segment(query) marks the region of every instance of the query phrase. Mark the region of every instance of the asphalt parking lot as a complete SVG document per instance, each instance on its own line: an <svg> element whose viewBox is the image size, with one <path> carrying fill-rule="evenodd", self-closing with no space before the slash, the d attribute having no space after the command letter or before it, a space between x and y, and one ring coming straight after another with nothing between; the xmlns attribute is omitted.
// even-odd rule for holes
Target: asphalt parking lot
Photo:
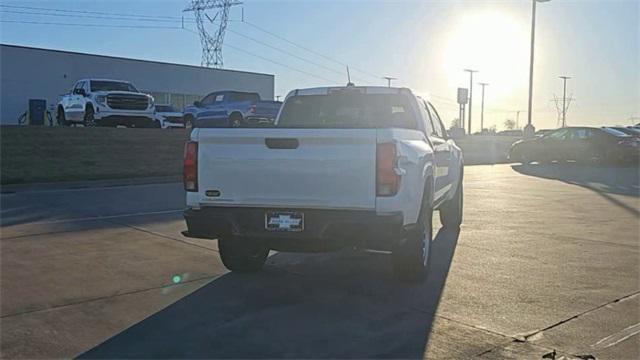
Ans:
<svg viewBox="0 0 640 360"><path fill-rule="evenodd" d="M554 165L474 166L466 167L464 223L459 231L439 229L434 246L434 262L429 280L421 285L400 284L393 278L389 258L384 254L349 251L327 254L272 254L264 271L255 275L229 274L218 258L216 242L183 238L181 211L185 204L181 184L156 184L93 188L26 190L2 193L1 264L1 351L4 358L70 357L105 358L283 358L525 358L538 359L555 350L560 358L591 355L598 359L640 359L640 189L637 168L597 168Z"/></svg>

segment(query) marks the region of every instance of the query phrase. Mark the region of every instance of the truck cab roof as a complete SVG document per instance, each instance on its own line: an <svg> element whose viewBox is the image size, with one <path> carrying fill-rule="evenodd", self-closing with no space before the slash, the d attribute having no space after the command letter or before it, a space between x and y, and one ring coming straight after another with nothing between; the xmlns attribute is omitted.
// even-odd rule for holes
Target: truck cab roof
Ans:
<svg viewBox="0 0 640 360"><path fill-rule="evenodd" d="M131 81L114 79L95 78L83 78L85 79L80 79L75 82L84 81L105 81L116 82L127 83L131 84Z"/></svg>
<svg viewBox="0 0 640 360"><path fill-rule="evenodd" d="M333 92L350 91L359 92L363 94L394 94L403 93L412 94L411 90L407 88L401 87L371 86L352 86L341 86L321 87L298 89L293 90L288 93L287 98L291 96L327 95Z"/></svg>

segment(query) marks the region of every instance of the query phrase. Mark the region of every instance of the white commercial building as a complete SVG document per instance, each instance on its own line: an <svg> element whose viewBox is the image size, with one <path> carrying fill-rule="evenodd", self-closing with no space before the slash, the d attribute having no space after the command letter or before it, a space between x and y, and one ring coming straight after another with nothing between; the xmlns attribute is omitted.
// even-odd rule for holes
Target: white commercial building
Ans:
<svg viewBox="0 0 640 360"><path fill-rule="evenodd" d="M154 96L156 104L171 104L180 109L212 91L229 90L256 92L265 100L274 100L274 75L159 62L45 49L0 44L0 124L17 124L19 116L27 110L29 99L43 99L47 101L47 106L50 110L54 109L59 97L68 92L76 81L85 78L105 78L131 81L139 89Z"/></svg>

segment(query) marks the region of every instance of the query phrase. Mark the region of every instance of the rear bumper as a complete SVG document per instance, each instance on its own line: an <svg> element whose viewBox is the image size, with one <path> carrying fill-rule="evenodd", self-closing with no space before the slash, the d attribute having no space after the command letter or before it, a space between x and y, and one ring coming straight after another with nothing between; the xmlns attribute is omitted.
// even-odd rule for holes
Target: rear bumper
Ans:
<svg viewBox="0 0 640 360"><path fill-rule="evenodd" d="M163 127L166 128L185 128L185 124L181 123L175 123L167 122L163 122Z"/></svg>
<svg viewBox="0 0 640 360"><path fill-rule="evenodd" d="M209 207L200 209L187 209L184 214L188 230L183 233L185 236L198 238L213 239L226 236L259 238L267 241L271 248L283 251L325 251L337 249L349 246L358 246L381 250L391 250L399 239L403 238L406 230L403 226L403 218L401 213L396 213L385 215L377 215L375 211L287 209L304 212L304 230L299 232L289 232L269 231L265 229L265 212L270 209L257 208Z"/></svg>
<svg viewBox="0 0 640 360"><path fill-rule="evenodd" d="M275 119L275 118L271 117L256 115L254 116L247 116L244 120L245 123L251 125L270 125L274 123Z"/></svg>

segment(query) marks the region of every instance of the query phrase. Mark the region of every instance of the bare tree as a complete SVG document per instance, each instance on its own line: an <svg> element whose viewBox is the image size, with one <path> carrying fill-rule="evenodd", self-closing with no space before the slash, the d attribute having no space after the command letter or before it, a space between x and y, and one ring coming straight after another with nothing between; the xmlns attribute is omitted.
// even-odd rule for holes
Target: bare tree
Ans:
<svg viewBox="0 0 640 360"><path fill-rule="evenodd" d="M458 118L454 118L451 123L450 128L451 129L456 128L460 128L461 126L460 119Z"/></svg>
<svg viewBox="0 0 640 360"><path fill-rule="evenodd" d="M506 121L505 119L504 125L507 130L514 130L516 127L516 122L512 119L507 119Z"/></svg>

